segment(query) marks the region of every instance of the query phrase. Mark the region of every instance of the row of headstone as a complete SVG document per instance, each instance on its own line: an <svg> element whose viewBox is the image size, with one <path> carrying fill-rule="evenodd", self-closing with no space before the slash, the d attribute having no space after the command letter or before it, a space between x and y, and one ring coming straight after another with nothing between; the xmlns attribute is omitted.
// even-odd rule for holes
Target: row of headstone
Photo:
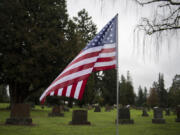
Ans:
<svg viewBox="0 0 180 135"><path fill-rule="evenodd" d="M25 125L31 125L32 123L32 118L30 118L30 106L27 104L14 104L11 109L10 119L9 117L6 121L6 124ZM72 116L72 120L70 123L70 124L77 125L90 125L90 122L87 121L87 110L74 110ZM125 107L118 109L119 116L118 118L118 122L121 124L133 124L134 122L135 121L130 118L130 112L129 108ZM152 123L165 123L165 119L163 119L163 113L162 109L158 108L154 108L154 118L152 119ZM52 116L64 116L63 110L64 111L69 111L69 109L62 106L55 106L54 108L53 106L52 112L47 115ZM179 122L180 122L180 106L176 109L177 115L177 119L174 121ZM101 110L100 106L96 106L94 111L97 112L101 111ZM144 108L142 116L148 116L147 112ZM117 122L117 120L115 121Z"/></svg>

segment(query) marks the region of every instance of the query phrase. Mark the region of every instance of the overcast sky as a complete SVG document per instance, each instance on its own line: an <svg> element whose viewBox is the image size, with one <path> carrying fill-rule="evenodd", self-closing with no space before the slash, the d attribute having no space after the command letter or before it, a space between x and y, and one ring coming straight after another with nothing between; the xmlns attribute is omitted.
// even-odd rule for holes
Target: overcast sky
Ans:
<svg viewBox="0 0 180 135"><path fill-rule="evenodd" d="M140 22L140 18L145 16L149 17L153 16L153 8L156 6L147 6L142 8L129 0L122 0L113 3L109 2L110 0L67 0L67 6L70 17L77 16L77 12L83 9L83 8L87 10L90 16L92 16L93 22L98 26L98 31L114 16L118 13L119 15L118 31L119 33L119 60L120 74L126 75L127 71L131 71L130 72L135 90L136 94L139 84L143 87L145 86L149 89L152 85L153 81L157 81L159 72L164 74L165 86L167 89L172 84L172 80L175 74L180 74L180 45L178 46L177 36L170 35L171 38L164 37L161 43L160 48L160 52L158 56L156 52L156 47L153 41L149 42L148 40L145 45L147 46L143 55L143 45L141 44L143 40L143 34L139 38L139 42L135 42L137 38L134 33L135 26ZM168 45L165 44L168 43ZM111 0L112 1L116 0Z"/></svg>

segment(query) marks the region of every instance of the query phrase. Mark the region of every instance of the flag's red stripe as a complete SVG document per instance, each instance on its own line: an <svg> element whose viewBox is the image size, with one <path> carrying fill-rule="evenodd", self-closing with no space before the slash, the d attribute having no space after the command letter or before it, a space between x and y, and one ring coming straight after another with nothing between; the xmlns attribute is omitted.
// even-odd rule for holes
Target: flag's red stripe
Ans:
<svg viewBox="0 0 180 135"><path fill-rule="evenodd" d="M102 49L101 53L109 53L117 51L114 49L116 48L105 48L107 49Z"/></svg>
<svg viewBox="0 0 180 135"><path fill-rule="evenodd" d="M81 87L78 99L81 100L83 95L84 91L87 81L87 79L83 80L83 83Z"/></svg>
<svg viewBox="0 0 180 135"><path fill-rule="evenodd" d="M112 57L100 58L97 59L97 62L107 62L115 60L115 56Z"/></svg>
<svg viewBox="0 0 180 135"><path fill-rule="evenodd" d="M54 96L58 94L58 90L57 88L54 92Z"/></svg>
<svg viewBox="0 0 180 135"><path fill-rule="evenodd" d="M109 66L97 67L94 68L93 71L100 71L104 70L113 69L117 66L116 65L113 65Z"/></svg>
<svg viewBox="0 0 180 135"><path fill-rule="evenodd" d="M74 83L72 87L70 97L74 98L75 91L76 89L77 83Z"/></svg>
<svg viewBox="0 0 180 135"><path fill-rule="evenodd" d="M66 95L67 87L66 85L63 89L62 94L62 96L65 96Z"/></svg>

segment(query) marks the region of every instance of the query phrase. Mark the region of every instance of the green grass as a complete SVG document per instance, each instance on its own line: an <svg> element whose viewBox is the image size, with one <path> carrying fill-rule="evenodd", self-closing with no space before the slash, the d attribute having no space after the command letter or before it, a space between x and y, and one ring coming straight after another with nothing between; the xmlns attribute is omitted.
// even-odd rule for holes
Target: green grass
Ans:
<svg viewBox="0 0 180 135"><path fill-rule="evenodd" d="M38 106L36 106L35 110L31 111L31 116L33 120L34 126L20 126L8 125L4 125L6 118L9 118L10 114L10 112L1 108L5 108L9 105L7 104L0 104L0 135L115 135L116 133L116 127L115 123L116 115L116 110L114 110L110 112L105 112L104 109L100 113L96 112L93 112L93 110L88 111L88 119L91 123L91 125L89 126L74 126L67 124L71 121L72 117L72 110L71 108L70 112L65 112L65 117L48 117L48 114L51 110L51 108L45 108L44 110L42 109ZM129 125L119 125L119 135L180 135L180 123L177 123L173 120L175 120L176 116L171 114L170 116L163 116L166 120L166 124L152 124L152 112L149 112L150 116L148 117L142 117L141 115L141 111L139 110L131 110L131 118L134 119L135 124Z"/></svg>

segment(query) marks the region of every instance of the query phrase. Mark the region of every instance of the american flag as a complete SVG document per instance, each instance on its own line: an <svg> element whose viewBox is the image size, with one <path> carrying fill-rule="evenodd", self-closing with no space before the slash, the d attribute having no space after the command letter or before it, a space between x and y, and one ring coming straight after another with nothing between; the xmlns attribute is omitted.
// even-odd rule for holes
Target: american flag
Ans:
<svg viewBox="0 0 180 135"><path fill-rule="evenodd" d="M40 99L41 103L45 103L44 102L47 96L64 96L73 98L81 100L82 98L87 81L88 78L92 72L104 70L111 69L115 68L116 64L116 44L117 38L116 40L117 14L109 23L105 25L105 26L86 46L72 61L64 70L51 84L44 92L41 96Z"/></svg>

